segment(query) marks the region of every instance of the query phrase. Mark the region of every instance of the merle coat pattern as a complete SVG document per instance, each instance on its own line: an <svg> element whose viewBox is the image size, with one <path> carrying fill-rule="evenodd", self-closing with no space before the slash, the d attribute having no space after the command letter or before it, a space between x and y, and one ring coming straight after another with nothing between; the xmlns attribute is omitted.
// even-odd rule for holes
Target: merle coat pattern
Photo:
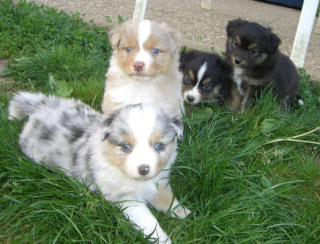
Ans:
<svg viewBox="0 0 320 244"><path fill-rule="evenodd" d="M147 235L151 235L152 238L159 238L160 243L172 243L148 208L146 204L149 203L160 211L167 212L172 205L172 216L186 217L191 211L180 206L179 202L173 195L169 182L170 168L176 158L177 140L182 138L183 125L181 120L168 115L162 110L147 106L137 105L124 107L107 118L81 102L73 99L63 99L52 96L47 97L42 94L36 94L21 92L14 96L9 105L9 118L21 119L28 115L28 119L21 133L19 141L23 152L37 163L43 162L53 166L58 166L64 169L66 173L73 176L80 181L90 185L90 190L95 191L99 187L107 201L114 202L125 201L118 205L129 219L135 223Z"/></svg>

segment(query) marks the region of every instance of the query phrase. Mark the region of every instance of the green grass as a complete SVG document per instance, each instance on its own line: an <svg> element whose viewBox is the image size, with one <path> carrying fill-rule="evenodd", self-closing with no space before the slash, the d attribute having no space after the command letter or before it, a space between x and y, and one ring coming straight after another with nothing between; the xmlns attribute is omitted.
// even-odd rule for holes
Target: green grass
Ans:
<svg viewBox="0 0 320 244"><path fill-rule="evenodd" d="M152 210L160 224L176 243L320 243L320 175L319 130L314 130L320 126L320 85L311 81L305 70L300 70L301 82L301 93L306 105L282 113L277 102L269 92L254 106L244 114L232 114L222 107L207 105L194 110L190 108L184 121L185 127L184 140L179 143L179 153L172 170L171 183L177 197L193 212L185 219L173 219L169 215ZM6 25L13 22L21 26L35 26L23 45L12 45L10 49L0 49L0 57L10 57L10 66L4 73L13 77L16 83L0 84L0 243L148 243L140 232L136 231L118 208L104 200L102 194L93 194L87 187L58 171L34 163L23 155L18 144L18 137L25 121L7 121L7 105L12 93L19 90L40 91L61 96L79 98L99 111L103 93L104 79L110 53L107 43L94 45L89 48L85 39L96 36L96 40L108 33L92 24L83 23L78 14L70 16L62 12L22 1L15 7L8 0L0 2L0 20L1 34L5 30L12 33L19 27ZM0 46L5 47L18 42L27 33L17 32L16 36L0 34ZM62 29L59 35L55 31L49 39L45 31L56 26ZM23 24L18 23L17 13L28 13L28 17L19 19ZM62 19L65 25L58 25ZM38 45L34 45L37 36ZM75 33L81 33L81 38Z"/></svg>
<svg viewBox="0 0 320 244"><path fill-rule="evenodd" d="M83 21L80 14L76 13L70 16L63 11L58 12L56 9L43 6L39 6L32 2L18 1L16 8L10 0L1 1L0 14L0 58L19 56L22 54L34 54L38 47L47 50L51 50L52 46L62 44L66 47L77 47L81 46L87 54L93 51L103 50L105 52L109 52L110 48L105 30L94 25L94 23L89 24Z"/></svg>

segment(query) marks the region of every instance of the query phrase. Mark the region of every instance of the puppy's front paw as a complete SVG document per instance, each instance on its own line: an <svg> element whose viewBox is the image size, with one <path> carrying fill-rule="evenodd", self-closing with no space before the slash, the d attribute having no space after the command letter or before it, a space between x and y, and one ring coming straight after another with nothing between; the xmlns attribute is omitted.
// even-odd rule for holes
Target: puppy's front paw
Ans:
<svg viewBox="0 0 320 244"><path fill-rule="evenodd" d="M177 217L184 218L190 214L192 212L189 209L181 206L177 208L176 208L171 215L171 217Z"/></svg>
<svg viewBox="0 0 320 244"><path fill-rule="evenodd" d="M159 242L157 243L162 244L172 244L172 242L170 238L166 239L165 241L163 241L159 239Z"/></svg>

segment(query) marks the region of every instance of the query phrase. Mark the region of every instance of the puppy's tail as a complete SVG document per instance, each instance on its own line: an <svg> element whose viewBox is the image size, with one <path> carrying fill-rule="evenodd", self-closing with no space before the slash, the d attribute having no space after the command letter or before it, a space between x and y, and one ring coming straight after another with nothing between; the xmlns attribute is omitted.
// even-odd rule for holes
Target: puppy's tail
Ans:
<svg viewBox="0 0 320 244"><path fill-rule="evenodd" d="M303 106L304 104L304 102L301 96L299 95L296 96L296 101L298 105Z"/></svg>
<svg viewBox="0 0 320 244"><path fill-rule="evenodd" d="M26 116L31 114L35 111L36 107L35 105L45 98L44 94L39 93L35 94L26 92L20 92L17 94L15 94L11 101L9 103L9 109L8 107L9 113L9 120L13 120L15 118L19 120L23 119Z"/></svg>

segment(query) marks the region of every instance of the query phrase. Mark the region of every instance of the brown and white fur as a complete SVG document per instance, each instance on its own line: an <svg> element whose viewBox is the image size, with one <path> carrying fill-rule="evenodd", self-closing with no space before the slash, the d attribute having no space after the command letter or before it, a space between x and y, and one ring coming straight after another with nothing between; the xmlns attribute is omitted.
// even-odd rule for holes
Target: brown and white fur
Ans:
<svg viewBox="0 0 320 244"><path fill-rule="evenodd" d="M109 115L118 109L133 104L146 104L162 108L171 115L180 115L184 111L182 93L181 95L182 85L182 76L179 70L179 52L181 36L166 25L148 20L141 20L143 21L126 22L109 32L109 40L113 50L109 68L106 75L106 80L105 91L102 104L102 110L105 115Z"/></svg>
<svg viewBox="0 0 320 244"><path fill-rule="evenodd" d="M49 165L62 167L67 174L71 175L85 184L89 184L92 191L96 191L96 185L100 188L106 200L112 202L123 202L116 205L123 210L125 215L141 229L145 235L149 235L153 238L159 239L159 243L171 243L170 239L161 227L146 205L148 203L163 212L172 211L172 217L185 217L191 212L187 209L182 207L177 199L173 195L169 182L170 168L176 158L177 140L182 138L182 121L174 116L170 116L162 110L148 106L136 105L124 107L109 117L104 116L79 101L71 99L63 99L52 96L47 97L40 93L36 94L21 92L14 96L9 105L9 119L21 119L28 115L28 120L25 124L19 140L23 152L37 163L42 162Z"/></svg>

